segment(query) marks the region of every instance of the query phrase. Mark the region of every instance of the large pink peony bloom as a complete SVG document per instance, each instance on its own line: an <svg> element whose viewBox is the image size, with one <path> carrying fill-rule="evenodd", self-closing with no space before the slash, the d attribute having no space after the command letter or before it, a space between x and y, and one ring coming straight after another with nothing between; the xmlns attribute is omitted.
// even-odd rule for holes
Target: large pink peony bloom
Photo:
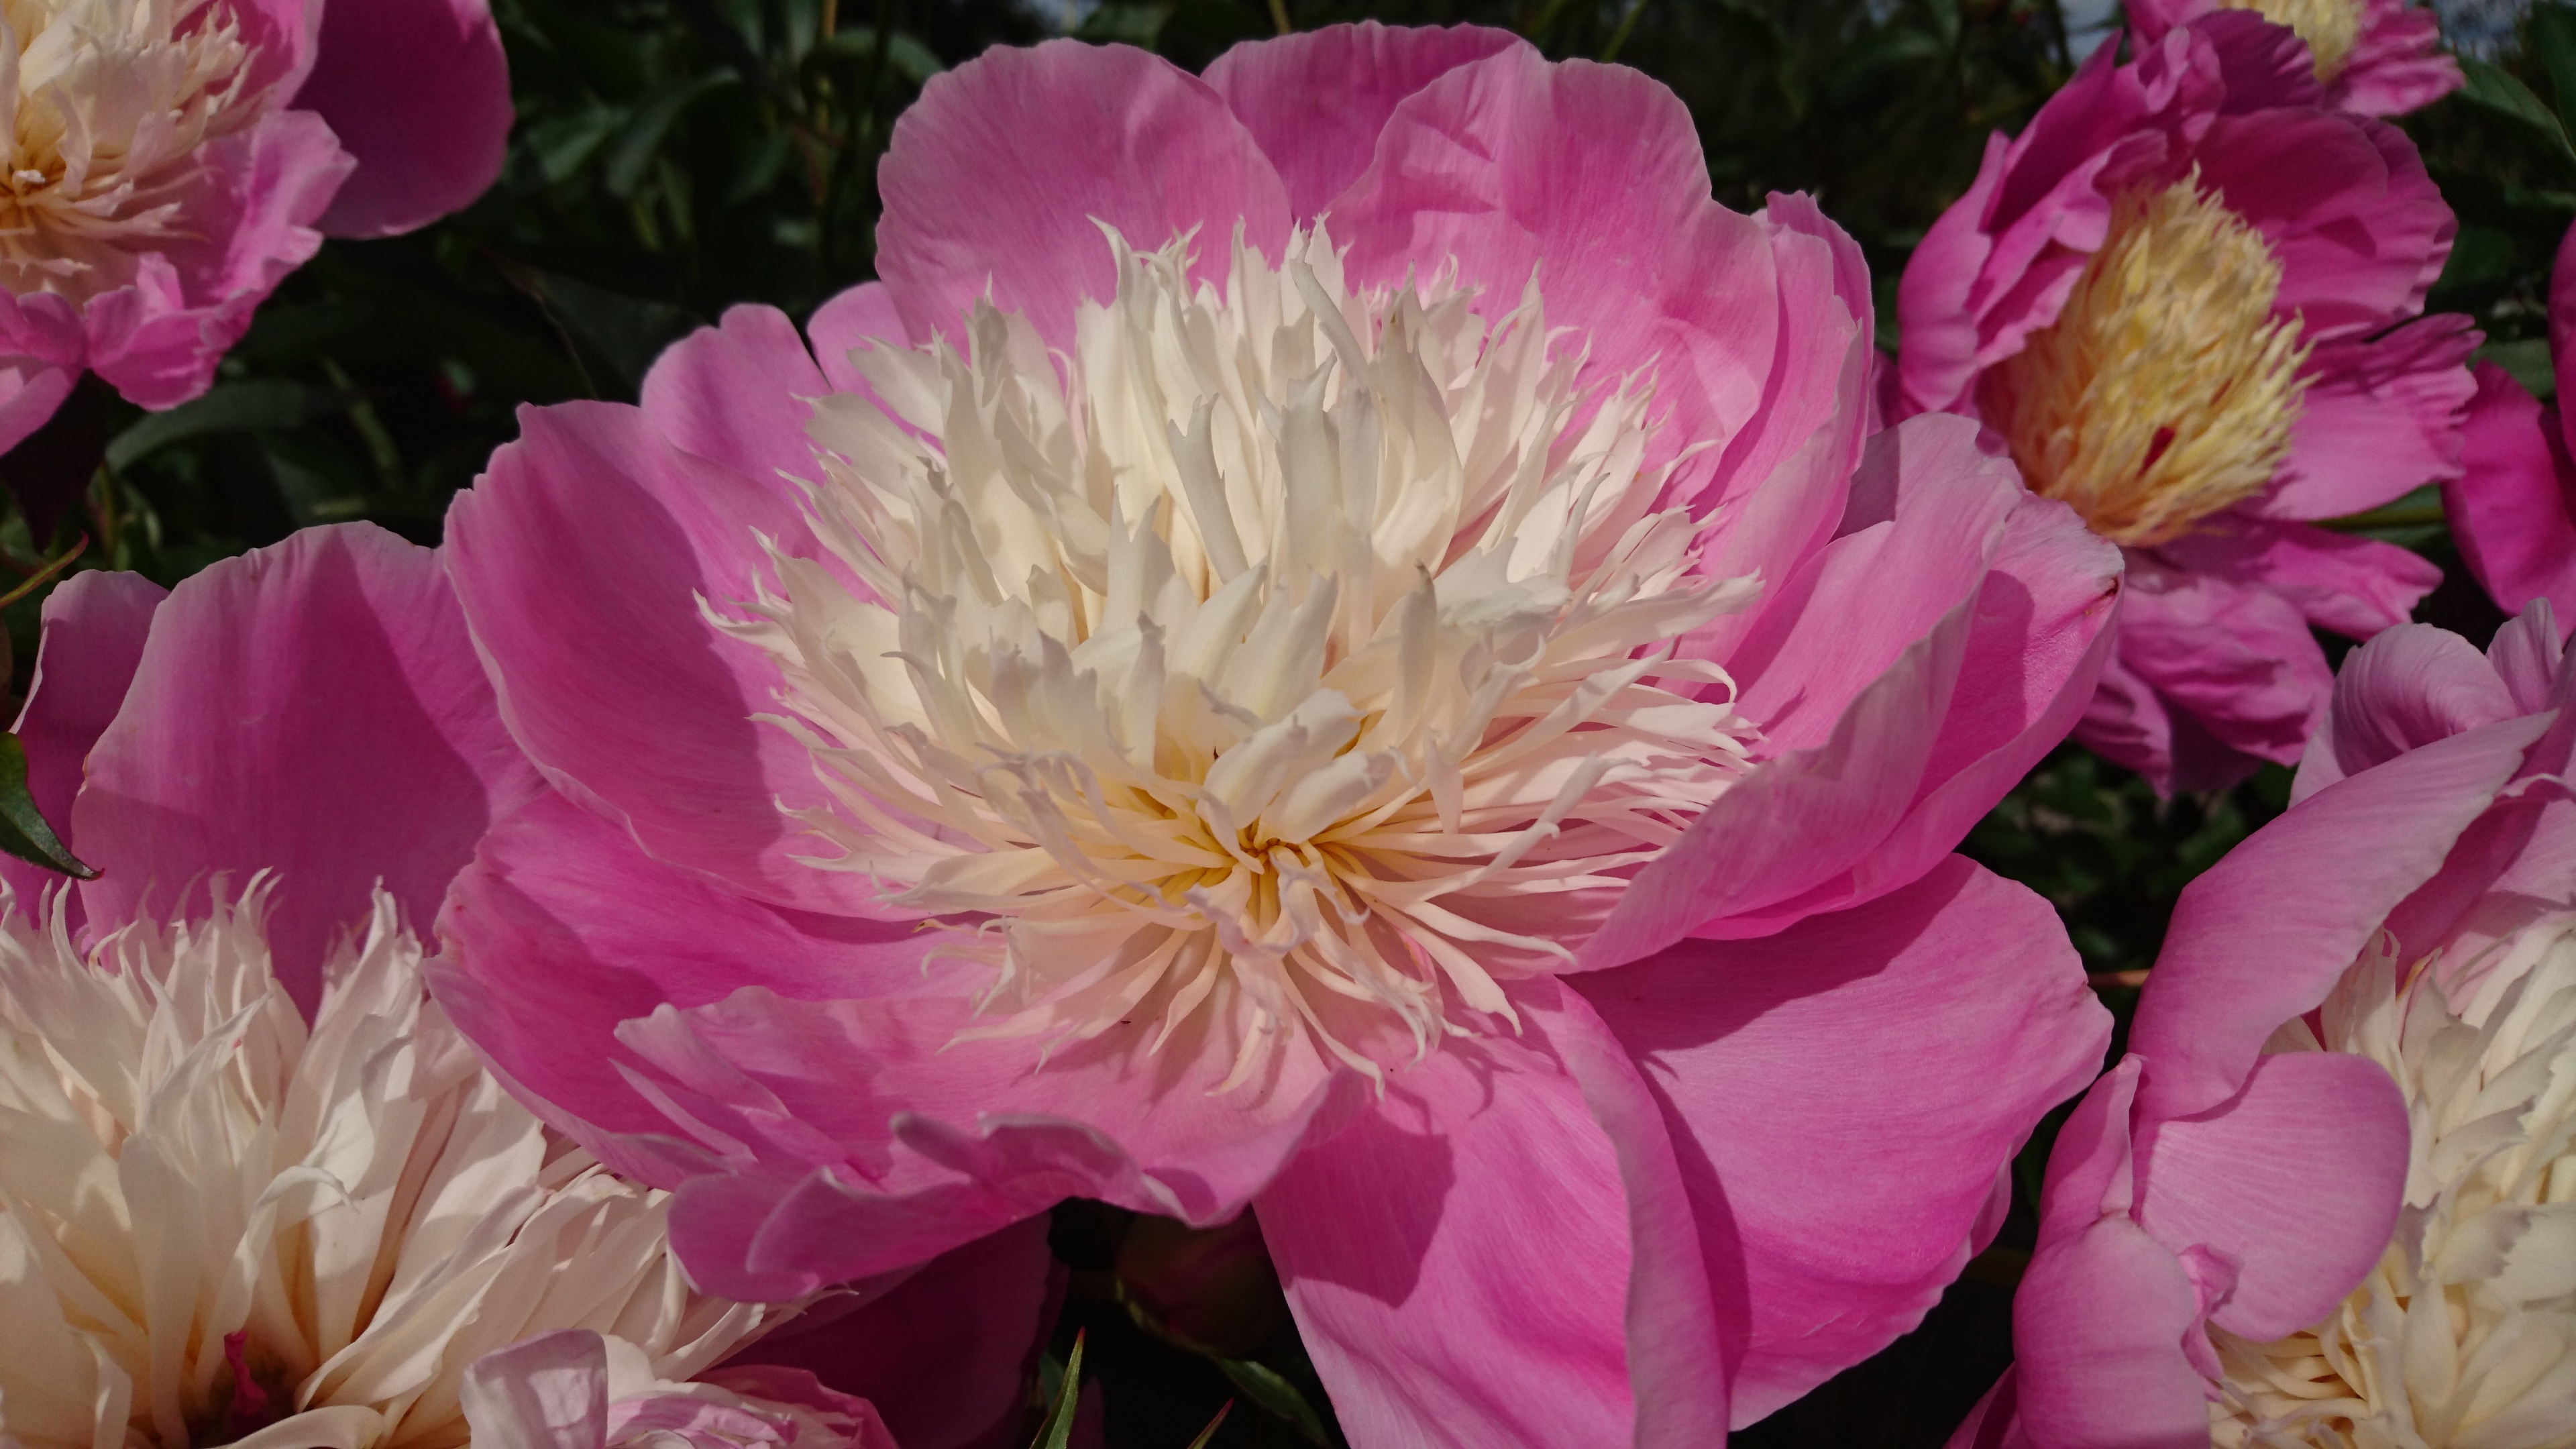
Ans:
<svg viewBox="0 0 2576 1449"><path fill-rule="evenodd" d="M43 424L86 368L144 407L164 409L202 393L261 301L329 235L371 237L409 230L468 203L497 176L513 115L502 48L485 0L253 0L36 0L11 7L0 25L0 112L11 117L0 225L0 452Z"/></svg>
<svg viewBox="0 0 2576 1449"><path fill-rule="evenodd" d="M1505 34L1364 25L1238 48L1199 79L1128 48L998 50L930 85L883 163L882 275L796 328L772 310L741 307L662 358L636 407L537 410L449 519L457 587L517 737L556 788L490 837L441 918L456 953L438 991L493 1060L585 1143L678 1195L675 1240L711 1286L779 1294L901 1263L1081 1194L1206 1225L1251 1207L1355 1443L1713 1443L1909 1328L1995 1225L1999 1172L2038 1114L2089 1076L2105 1027L2049 910L1947 848L2066 728L2093 685L2118 557L1942 417L1865 439L1871 308L1858 250L1800 197L1748 218L1717 207L1685 109L1634 71L1546 60Z"/></svg>
<svg viewBox="0 0 2576 1449"><path fill-rule="evenodd" d="M2422 107L2458 88L2464 79L2456 61L2440 51L2440 23L2431 7L2406 0L2129 0L2123 11L2144 44L2159 43L2172 28L2223 10L2248 10L2295 31L2310 50L2314 74L2331 106L2361 115L2392 116Z"/></svg>
<svg viewBox="0 0 2576 1449"><path fill-rule="evenodd" d="M2455 541L2470 572L2502 608L2517 612L2537 598L2550 601L2557 617L2576 625L2576 470L2565 403L2542 405L2494 363L2481 363L2476 370L2478 389L2464 427L2464 474L2444 487L2445 503ZM2550 352L2560 379L2576 378L2576 229L2559 249L2552 279L2549 306Z"/></svg>
<svg viewBox="0 0 2576 1449"><path fill-rule="evenodd" d="M2295 36L2252 15L2229 12L2173 28L2124 66L2104 46L2015 140L1993 139L1975 185L1933 226L1902 279L1901 412L1952 411L1982 418L2041 495L2065 498L2130 559L2118 649L2076 737L2170 791L2230 784L2266 760L2295 762L2332 684L2311 625L2362 638L2403 619L2440 575L2408 551L2319 529L2308 521L2359 512L2461 471L2459 415L2474 386L2462 363L2477 338L2461 317L2416 318L2448 251L2454 224L2409 140L2387 124L2330 111Z"/></svg>
<svg viewBox="0 0 2576 1449"><path fill-rule="evenodd" d="M1023 1366L1045 1313L1050 1256L1036 1226L974 1241L916 1272L840 1290L780 1329L796 1307L724 1302L692 1290L670 1256L667 1194L610 1178L503 1092L423 991L418 935L488 826L545 791L502 725L438 555L365 524L306 531L164 591L130 573L77 574L48 597L34 686L17 724L35 801L100 877L75 887L15 860L0 861L0 1045L32 1068L0 1080L0 1390L8 1434L31 1445L182 1442L215 1417L273 1442L358 1448L461 1441L467 1422L508 1411L515 1340L554 1332L551 1373L574 1373L595 1344L618 1403L608 1429L781 1443L792 1426L881 1449L885 1429L850 1396L870 1398L912 1449L967 1444L1017 1408ZM85 1245L77 1255L27 1253L47 1228Z"/></svg>
<svg viewBox="0 0 2576 1449"><path fill-rule="evenodd" d="M2545 603L2505 628L2484 656L2457 636L2416 624L2389 630L2349 657L2290 809L2186 889L2133 1024L2131 1057L2094 1087L2060 1136L2048 1170L2039 1243L2014 1305L2016 1364L1953 1445L2146 1446L2258 1443L2546 1443L2576 1430L2576 1401L2565 1374L2575 1219L2563 1201L2576 1152L2576 804L2569 787L2576 682Z"/></svg>

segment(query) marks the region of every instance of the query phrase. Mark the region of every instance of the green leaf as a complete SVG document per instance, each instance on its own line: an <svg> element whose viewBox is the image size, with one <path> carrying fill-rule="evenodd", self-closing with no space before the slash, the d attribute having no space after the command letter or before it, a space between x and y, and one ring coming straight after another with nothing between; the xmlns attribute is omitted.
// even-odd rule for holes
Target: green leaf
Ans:
<svg viewBox="0 0 2576 1449"><path fill-rule="evenodd" d="M716 90L740 83L736 73L726 68L659 87L637 105L607 153L603 176L609 193L621 199L632 196L676 121L694 101Z"/></svg>
<svg viewBox="0 0 2576 1449"><path fill-rule="evenodd" d="M13 734L0 734L0 850L43 868L81 880L95 879L99 873L73 856L38 811L27 786L27 760L20 740Z"/></svg>
<svg viewBox="0 0 2576 1449"><path fill-rule="evenodd" d="M2517 123L2544 142L2545 148L2562 167L2576 171L2576 150L2557 114L2522 82L2494 64L2463 55L2458 58L2466 83L2458 94L2462 101Z"/></svg>
<svg viewBox="0 0 2576 1449"><path fill-rule="evenodd" d="M934 52L914 36L898 31L890 34L885 42L885 58L890 67L918 87L946 69ZM878 52L878 31L871 26L839 31L817 48L816 54L822 58L845 61L873 61ZM1158 27L1162 16L1158 13L1153 19Z"/></svg>
<svg viewBox="0 0 2576 1449"><path fill-rule="evenodd" d="M1055 1400L1031 1449L1067 1449L1078 1408L1081 1366L1084 1350L1084 1336L1078 1333L1065 1367L1062 1383Z"/></svg>
<svg viewBox="0 0 2576 1449"><path fill-rule="evenodd" d="M1205 1449L1230 1413L1234 1402L1228 1401L1197 1437L1192 1442L1188 1449Z"/></svg>
<svg viewBox="0 0 2576 1449"><path fill-rule="evenodd" d="M2560 4L2542 4L2532 7L2527 30L2529 48L2548 74L2560 119L2567 125L2576 128L2576 9Z"/></svg>
<svg viewBox="0 0 2576 1449"><path fill-rule="evenodd" d="M572 345L609 365L631 394L640 390L642 379L664 347L697 326L697 319L679 307L612 291L495 255L493 260L505 277L542 306Z"/></svg>
<svg viewBox="0 0 2576 1449"><path fill-rule="evenodd" d="M1134 4L1112 0L1095 8L1074 32L1076 38L1097 43L1123 43L1153 50L1175 7L1170 4Z"/></svg>
<svg viewBox="0 0 2576 1449"><path fill-rule="evenodd" d="M1329 1442L1321 1417L1288 1380L1274 1370L1255 1360L1213 1359L1225 1376L1262 1408L1292 1425L1304 1439L1319 1446Z"/></svg>
<svg viewBox="0 0 2576 1449"><path fill-rule="evenodd" d="M2543 337L2514 341L2488 343L2476 353L2473 360L2493 362L2539 399L2549 402L2555 395L2554 364L2548 340Z"/></svg>
<svg viewBox="0 0 2576 1449"><path fill-rule="evenodd" d="M147 415L110 440L104 456L111 469L120 471L161 448L186 439L216 433L290 429L345 410L351 401L337 391L281 379L261 379L221 384L197 399L165 412Z"/></svg>

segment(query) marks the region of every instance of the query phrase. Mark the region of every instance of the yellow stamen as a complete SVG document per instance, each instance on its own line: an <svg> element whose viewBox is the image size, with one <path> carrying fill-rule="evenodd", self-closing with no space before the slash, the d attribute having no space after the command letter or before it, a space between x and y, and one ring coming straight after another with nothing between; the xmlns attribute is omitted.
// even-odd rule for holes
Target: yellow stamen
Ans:
<svg viewBox="0 0 2576 1449"><path fill-rule="evenodd" d="M2329 82L2344 69L2359 39L2363 8L2359 0L2219 0L2222 8L2256 11L2266 19L2293 30L2312 51L2316 78L2321 82Z"/></svg>
<svg viewBox="0 0 2576 1449"><path fill-rule="evenodd" d="M2262 493L2287 456L2306 385L2299 320L2272 316L2283 268L2259 233L2198 187L2196 176L2166 189L2121 197L2105 244L2087 265L2054 325L2032 335L2021 352L1987 374L1983 403L2035 492L2071 503L2096 532L2126 546L2153 546L2187 533L2196 521Z"/></svg>

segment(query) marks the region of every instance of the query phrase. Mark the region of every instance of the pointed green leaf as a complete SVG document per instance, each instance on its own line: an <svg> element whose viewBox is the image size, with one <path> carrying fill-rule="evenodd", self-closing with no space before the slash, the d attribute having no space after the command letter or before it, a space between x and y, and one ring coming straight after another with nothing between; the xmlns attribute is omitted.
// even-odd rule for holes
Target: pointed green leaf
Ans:
<svg viewBox="0 0 2576 1449"><path fill-rule="evenodd" d="M1229 1400L1196 1438L1187 1449L1205 1449L1228 1416L1233 1406L1233 1401Z"/></svg>
<svg viewBox="0 0 2576 1449"><path fill-rule="evenodd" d="M2576 9L2562 4L2543 4L2532 7L2528 22L2528 45L2530 53L2541 62L2548 75L2557 105L2556 110L2563 123L2576 126Z"/></svg>
<svg viewBox="0 0 2576 1449"><path fill-rule="evenodd" d="M2459 94L2461 101L2515 121L2542 142L2546 151L2563 169L2576 170L2576 150L2557 114L2522 82L2498 66L2466 55L2457 58L2466 80Z"/></svg>
<svg viewBox="0 0 2576 1449"><path fill-rule="evenodd" d="M1033 1449L1067 1449L1078 1406L1080 1387L1080 1373L1084 1347L1084 1336L1078 1333L1067 1362L1061 1386L1055 1401L1034 1442Z"/></svg>
<svg viewBox="0 0 2576 1449"><path fill-rule="evenodd" d="M27 786L27 760L20 740L13 734L0 734L0 850L49 870L81 880L95 879L99 873L73 856L38 811Z"/></svg>
<svg viewBox="0 0 2576 1449"><path fill-rule="evenodd" d="M1230 1381L1261 1407L1292 1425L1302 1437L1320 1446L1329 1442L1321 1417L1290 1382L1276 1371L1255 1360L1213 1359Z"/></svg>

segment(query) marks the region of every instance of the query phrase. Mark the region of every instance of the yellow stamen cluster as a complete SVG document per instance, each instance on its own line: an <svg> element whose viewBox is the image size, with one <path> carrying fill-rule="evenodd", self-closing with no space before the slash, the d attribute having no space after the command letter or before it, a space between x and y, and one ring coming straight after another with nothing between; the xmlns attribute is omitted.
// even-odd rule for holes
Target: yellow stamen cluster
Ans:
<svg viewBox="0 0 2576 1449"><path fill-rule="evenodd" d="M2266 19L2291 29L2307 44L2313 56L2316 78L2327 83L2343 70L2359 40L2363 7L2360 0L2219 0L2222 8L2258 11Z"/></svg>
<svg viewBox="0 0 2576 1449"><path fill-rule="evenodd" d="M2034 491L2072 504L2096 533L2127 546L2153 546L2187 533L2198 520L2261 494L2287 456L2306 384L2298 320L2272 316L2283 270L2261 235L2193 180L2120 198L2104 245L2088 263L2054 324L2030 337L2022 351L1987 374L1981 401Z"/></svg>

